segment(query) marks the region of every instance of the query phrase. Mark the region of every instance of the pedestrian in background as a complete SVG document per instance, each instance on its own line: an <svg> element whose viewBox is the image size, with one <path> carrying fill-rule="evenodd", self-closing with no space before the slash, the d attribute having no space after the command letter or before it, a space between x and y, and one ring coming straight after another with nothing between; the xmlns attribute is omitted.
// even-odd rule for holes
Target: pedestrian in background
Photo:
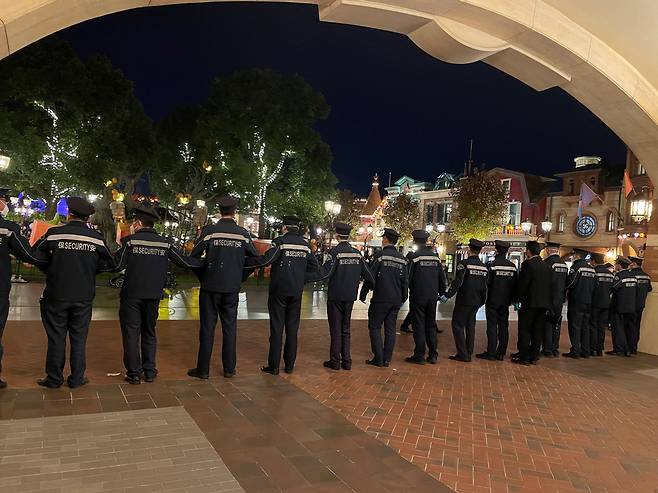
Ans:
<svg viewBox="0 0 658 493"><path fill-rule="evenodd" d="M541 355L547 357L558 357L560 354L559 350L561 331L563 306L566 299L566 283L569 270L567 265L559 255L559 251L561 244L556 242L546 242L546 249L547 256L544 261L552 269L552 289L551 304L546 316L546 322L543 335L542 348Z"/></svg>

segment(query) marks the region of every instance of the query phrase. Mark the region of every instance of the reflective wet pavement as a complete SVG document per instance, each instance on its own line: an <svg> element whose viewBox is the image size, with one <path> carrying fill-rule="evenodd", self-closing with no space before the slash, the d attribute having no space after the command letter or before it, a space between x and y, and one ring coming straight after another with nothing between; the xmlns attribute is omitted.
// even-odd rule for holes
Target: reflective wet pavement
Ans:
<svg viewBox="0 0 658 493"><path fill-rule="evenodd" d="M198 320L199 316L198 295L199 287L175 289L160 303L160 320ZM39 301L44 285L40 283L13 284L10 300L10 320L40 320ZM237 317L242 320L259 320L268 318L267 307L268 288L264 286L247 286L240 294L240 302ZM119 290L108 286L98 286L93 315L93 320L118 320ZM303 319L326 319L326 291L307 289L303 295L301 315ZM437 320L450 320L454 304L452 300L437 307ZM368 305L357 301L354 305L353 320L366 320ZM401 307L399 318L404 318L408 310L408 302ZM485 320L484 306L478 311L477 320ZM516 313L510 309L510 320L516 320Z"/></svg>

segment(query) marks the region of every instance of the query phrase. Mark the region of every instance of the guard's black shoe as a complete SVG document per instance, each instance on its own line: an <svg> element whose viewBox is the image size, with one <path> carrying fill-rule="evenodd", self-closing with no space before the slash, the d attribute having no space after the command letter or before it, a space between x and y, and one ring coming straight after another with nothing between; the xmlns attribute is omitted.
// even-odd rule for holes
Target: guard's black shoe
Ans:
<svg viewBox="0 0 658 493"><path fill-rule="evenodd" d="M562 356L565 357L573 359L578 359L581 357L577 354L572 352L566 352L568 353L563 353Z"/></svg>
<svg viewBox="0 0 658 493"><path fill-rule="evenodd" d="M425 360L421 357L422 358L418 358L414 356L410 356L405 358L405 362L421 365L425 365Z"/></svg>
<svg viewBox="0 0 658 493"><path fill-rule="evenodd" d="M495 358L498 361L504 361L505 357L505 354L497 354Z"/></svg>
<svg viewBox="0 0 658 493"><path fill-rule="evenodd" d="M510 354L510 358L513 359L518 359L520 357L520 353L518 352Z"/></svg>
<svg viewBox="0 0 658 493"><path fill-rule="evenodd" d="M610 351L606 351L605 353L606 355L610 355L614 356L623 355L623 352L615 351L616 350L612 350Z"/></svg>
<svg viewBox="0 0 658 493"><path fill-rule="evenodd" d="M378 362L373 359L369 360L367 360L364 362L368 365L379 367L384 367L384 364Z"/></svg>
<svg viewBox="0 0 658 493"><path fill-rule="evenodd" d="M273 375L277 375L279 374L279 370L278 368L274 368L267 366L263 366L259 369L263 372L266 373Z"/></svg>
<svg viewBox="0 0 658 493"><path fill-rule="evenodd" d="M627 357L631 357L631 353L627 351L625 353L624 351L624 356Z"/></svg>
<svg viewBox="0 0 658 493"><path fill-rule="evenodd" d="M484 352L482 353L476 354L476 358L481 359L492 361L496 360L496 356L492 355L491 356L488 352Z"/></svg>
<svg viewBox="0 0 658 493"><path fill-rule="evenodd" d="M636 355L638 354L638 351L637 350L633 350L632 349L631 354Z"/></svg>
<svg viewBox="0 0 658 493"><path fill-rule="evenodd" d="M236 374L235 370L233 371L226 371L226 369L223 373L224 377L227 378L231 378Z"/></svg>
<svg viewBox="0 0 658 493"><path fill-rule="evenodd" d="M340 371L340 365L332 363L331 361L325 361L324 363L323 361L323 366L330 369L338 371L339 369Z"/></svg>
<svg viewBox="0 0 658 493"><path fill-rule="evenodd" d="M545 357L551 358L555 356L554 355L552 351L541 351L541 355Z"/></svg>
<svg viewBox="0 0 658 493"><path fill-rule="evenodd" d="M529 361L523 359L517 358L515 358L511 360L513 363L518 364L525 366L531 366L533 363Z"/></svg>
<svg viewBox="0 0 658 493"><path fill-rule="evenodd" d="M458 355L452 355L448 357L451 360L463 362L469 362L471 361L470 358L463 357Z"/></svg>
<svg viewBox="0 0 658 493"><path fill-rule="evenodd" d="M343 361L341 364L341 368L344 370L350 371L351 369L351 360L347 361Z"/></svg>
<svg viewBox="0 0 658 493"><path fill-rule="evenodd" d="M552 354L553 354L553 357L559 357L560 355L559 350L554 350Z"/></svg>
<svg viewBox="0 0 658 493"><path fill-rule="evenodd" d="M139 385L141 382L139 376L133 376L131 377L129 376L124 377L125 381L132 385Z"/></svg>
<svg viewBox="0 0 658 493"><path fill-rule="evenodd" d="M603 356L603 352L601 351L596 351L595 354L597 357L601 357Z"/></svg>
<svg viewBox="0 0 658 493"><path fill-rule="evenodd" d="M0 379L0 389L4 389L7 388L7 383L4 381Z"/></svg>
<svg viewBox="0 0 658 493"><path fill-rule="evenodd" d="M74 383L70 381L70 379L67 380L67 384L71 389L75 389L83 386L89 383L89 379L87 377L83 377L82 381L78 383Z"/></svg>
<svg viewBox="0 0 658 493"><path fill-rule="evenodd" d="M157 375L155 374L145 374L144 377L144 381L148 383L152 383L155 379Z"/></svg>
<svg viewBox="0 0 658 493"><path fill-rule="evenodd" d="M193 368L188 370L187 375L195 378L202 379L207 379L209 378L209 374L200 372L197 368Z"/></svg>
<svg viewBox="0 0 658 493"><path fill-rule="evenodd" d="M62 383L57 383L53 382L46 377L41 379L37 380L37 384L40 386L53 389L57 389L57 388L61 387Z"/></svg>
<svg viewBox="0 0 658 493"><path fill-rule="evenodd" d="M590 355L588 354L583 353L582 355L581 353L581 358L586 359L590 358Z"/></svg>
<svg viewBox="0 0 658 493"><path fill-rule="evenodd" d="M413 333L413 330L407 327L401 326L399 330L402 333Z"/></svg>
<svg viewBox="0 0 658 493"><path fill-rule="evenodd" d="M430 357L428 356L426 359L427 363L432 364L437 364L438 360L438 356L434 356Z"/></svg>
<svg viewBox="0 0 658 493"><path fill-rule="evenodd" d="M294 370L294 368L284 368L284 372L287 374L292 374Z"/></svg>

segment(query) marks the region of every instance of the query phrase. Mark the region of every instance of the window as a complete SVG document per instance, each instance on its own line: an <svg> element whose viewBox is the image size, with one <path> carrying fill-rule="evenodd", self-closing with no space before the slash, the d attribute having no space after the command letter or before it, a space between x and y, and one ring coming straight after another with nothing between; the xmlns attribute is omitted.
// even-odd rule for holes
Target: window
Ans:
<svg viewBox="0 0 658 493"><path fill-rule="evenodd" d="M597 181L596 176L591 176L590 179L590 184L592 189L596 189L597 184L596 186Z"/></svg>
<svg viewBox="0 0 658 493"><path fill-rule="evenodd" d="M425 221L427 225L432 225L434 222L434 204L428 204L426 207L426 216Z"/></svg>
<svg viewBox="0 0 658 493"><path fill-rule="evenodd" d="M566 217L566 213L562 212L558 214L557 223L557 227L556 231L560 233L563 233L565 229Z"/></svg>
<svg viewBox="0 0 658 493"><path fill-rule="evenodd" d="M568 195L574 195L575 191L575 183L573 178L570 178L568 181Z"/></svg>
<svg viewBox="0 0 658 493"><path fill-rule="evenodd" d="M452 204L447 202L436 203L436 222L439 224L445 224L449 223L452 206Z"/></svg>
<svg viewBox="0 0 658 493"><path fill-rule="evenodd" d="M507 224L514 226L519 226L521 222L521 203L517 202L508 202L508 220Z"/></svg>
<svg viewBox="0 0 658 493"><path fill-rule="evenodd" d="M636 166L635 173L636 177L638 175L644 175L646 174L646 170L642 164L641 162L637 161Z"/></svg>
<svg viewBox="0 0 658 493"><path fill-rule="evenodd" d="M607 232L612 232L616 230L617 224L616 215L614 211L609 211L607 216L606 229Z"/></svg>
<svg viewBox="0 0 658 493"><path fill-rule="evenodd" d="M507 178L505 179L501 179L501 183L507 194L509 196L511 188L511 178Z"/></svg>
<svg viewBox="0 0 658 493"><path fill-rule="evenodd" d="M452 208L452 203L446 203L445 212L445 219L444 223L446 224L450 222L451 218Z"/></svg>

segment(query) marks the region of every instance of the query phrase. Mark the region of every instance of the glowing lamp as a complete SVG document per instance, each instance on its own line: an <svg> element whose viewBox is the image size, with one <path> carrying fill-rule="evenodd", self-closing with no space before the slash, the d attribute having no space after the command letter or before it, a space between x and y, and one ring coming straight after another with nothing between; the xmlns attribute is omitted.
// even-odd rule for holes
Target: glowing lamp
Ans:
<svg viewBox="0 0 658 493"><path fill-rule="evenodd" d="M431 224L429 224L425 226L425 231L429 233L431 233L434 229L433 225Z"/></svg>
<svg viewBox="0 0 658 493"><path fill-rule="evenodd" d="M446 230L446 225L444 224L438 224L436 227L437 232L440 233L444 233Z"/></svg>
<svg viewBox="0 0 658 493"><path fill-rule="evenodd" d="M6 171L10 165L11 159L10 157L4 155L0 155L0 171Z"/></svg>
<svg viewBox="0 0 658 493"><path fill-rule="evenodd" d="M532 229L533 224L531 223L529 219L527 219L521 223L521 228L524 233L524 234L529 235Z"/></svg>
<svg viewBox="0 0 658 493"><path fill-rule="evenodd" d="M544 233L548 233L552 230L553 226L553 224L548 217L541 223L541 227L544 232Z"/></svg>

